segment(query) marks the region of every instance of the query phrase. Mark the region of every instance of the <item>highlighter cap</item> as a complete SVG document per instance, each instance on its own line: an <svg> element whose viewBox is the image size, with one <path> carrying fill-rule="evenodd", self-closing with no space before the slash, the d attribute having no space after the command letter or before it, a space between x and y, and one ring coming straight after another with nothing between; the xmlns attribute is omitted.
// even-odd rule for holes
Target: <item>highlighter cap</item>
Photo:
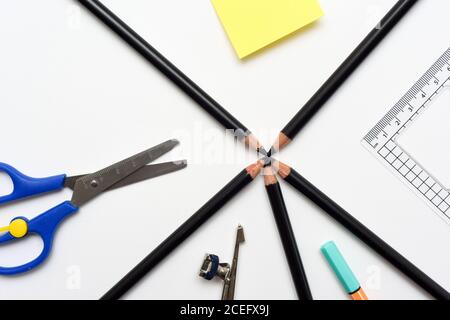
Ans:
<svg viewBox="0 0 450 320"><path fill-rule="evenodd" d="M323 254L347 292L351 294L355 292L360 289L360 285L358 281L334 242L331 241L324 244L321 248Z"/></svg>

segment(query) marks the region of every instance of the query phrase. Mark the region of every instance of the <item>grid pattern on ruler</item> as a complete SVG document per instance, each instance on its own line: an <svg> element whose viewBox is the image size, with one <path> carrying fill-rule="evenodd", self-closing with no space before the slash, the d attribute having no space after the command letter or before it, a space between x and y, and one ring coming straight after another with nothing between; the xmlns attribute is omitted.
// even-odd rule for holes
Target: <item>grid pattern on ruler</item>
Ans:
<svg viewBox="0 0 450 320"><path fill-rule="evenodd" d="M445 218L446 222L450 224L450 197L448 189L422 167L406 152L395 142L402 132L413 123L416 118L424 111L444 87L450 86L450 47L400 100L376 125L362 140L363 145L366 147L389 167L411 188L415 190L435 211Z"/></svg>
<svg viewBox="0 0 450 320"><path fill-rule="evenodd" d="M446 190L437 182L416 162L391 139L378 151L378 154L395 170L406 179L425 197L441 212L448 218L450 218L450 193Z"/></svg>

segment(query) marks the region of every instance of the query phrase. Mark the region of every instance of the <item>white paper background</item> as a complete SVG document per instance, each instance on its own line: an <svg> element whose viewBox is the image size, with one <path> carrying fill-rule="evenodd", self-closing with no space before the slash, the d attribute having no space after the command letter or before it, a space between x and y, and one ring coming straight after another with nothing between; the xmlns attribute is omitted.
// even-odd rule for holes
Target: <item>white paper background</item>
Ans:
<svg viewBox="0 0 450 320"><path fill-rule="evenodd" d="M45 265L29 274L10 278L0 277L0 299L24 298L97 299L104 293L244 167L257 159L240 145L234 145L215 121L74 0L4 1L0 3L0 31L1 47L0 74L1 136L0 161L12 164L27 174L38 177L62 173L79 174L96 170L172 137L178 137L183 145L160 160L189 159L190 165L187 170L106 194L83 207L78 214L64 222L56 236L52 255ZM447 0L420 1L287 149L279 156L448 290L450 286L450 228L363 147L359 141L371 128L449 46L450 4ZM111 9L260 137L265 145L270 145L276 134L327 78L396 1L392 0L321 0L326 16L312 27L245 61L237 59L209 1L103 0ZM241 250L236 299L295 299L296 295L263 185L259 178L182 245L125 297L131 299L218 299L222 285L218 282L208 283L196 276L205 252L217 253L225 262L231 259L237 223L244 225L247 241ZM318 249L327 240L335 240L372 299L429 299L428 295L291 188L283 183L283 189L314 297L318 299L348 299ZM0 208L2 226L18 215L33 216L70 197L69 190ZM39 241L32 239L24 243L0 248L0 264L22 261L39 250Z"/></svg>

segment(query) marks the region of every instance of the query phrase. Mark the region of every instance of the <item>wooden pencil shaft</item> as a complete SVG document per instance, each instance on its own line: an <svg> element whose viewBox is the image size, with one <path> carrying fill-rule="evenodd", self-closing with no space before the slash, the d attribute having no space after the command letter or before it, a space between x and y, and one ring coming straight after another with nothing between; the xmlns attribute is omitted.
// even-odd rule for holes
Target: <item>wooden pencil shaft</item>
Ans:
<svg viewBox="0 0 450 320"><path fill-rule="evenodd" d="M146 41L105 6L100 2L96 0L77 0L83 5L132 47L149 62L154 66L196 102L207 112L227 129L231 129L247 134L248 129L234 117L217 102L195 83Z"/></svg>
<svg viewBox="0 0 450 320"><path fill-rule="evenodd" d="M295 237L283 197L279 183L265 185L275 219L278 230L294 283L298 297L302 300L313 300L308 282Z"/></svg>
<svg viewBox="0 0 450 320"><path fill-rule="evenodd" d="M246 169L241 172L234 178L212 198L165 240L104 295L101 300L115 300L120 298L147 274L202 225L218 211L238 193L248 185L254 179L254 175Z"/></svg>
<svg viewBox="0 0 450 320"><path fill-rule="evenodd" d="M450 293L443 288L395 250L336 203L313 185L296 171L291 168L289 175L283 179L303 194L348 230L356 236L403 273L432 296L437 299L450 300Z"/></svg>
<svg viewBox="0 0 450 320"><path fill-rule="evenodd" d="M386 15L382 20L365 38L358 46L321 87L284 128L283 127L282 133L292 140L299 132L320 109L339 88L385 37L413 6L419 0L400 0L394 6Z"/></svg>

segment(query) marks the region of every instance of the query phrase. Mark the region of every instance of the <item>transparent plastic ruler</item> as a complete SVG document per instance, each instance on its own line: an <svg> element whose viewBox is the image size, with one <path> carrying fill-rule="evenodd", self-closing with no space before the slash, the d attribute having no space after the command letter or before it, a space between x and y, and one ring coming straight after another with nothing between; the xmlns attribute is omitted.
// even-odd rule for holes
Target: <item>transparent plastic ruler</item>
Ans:
<svg viewBox="0 0 450 320"><path fill-rule="evenodd" d="M425 74L406 94L375 126L362 140L362 144L392 171L450 225L450 195L449 186L445 186L439 181L439 177L434 177L397 143L397 139L407 127L411 126L422 112L426 112L427 108L433 106L433 99L437 97L442 90L447 90L450 85L450 47ZM444 148L450 148L450 140L448 145Z"/></svg>

